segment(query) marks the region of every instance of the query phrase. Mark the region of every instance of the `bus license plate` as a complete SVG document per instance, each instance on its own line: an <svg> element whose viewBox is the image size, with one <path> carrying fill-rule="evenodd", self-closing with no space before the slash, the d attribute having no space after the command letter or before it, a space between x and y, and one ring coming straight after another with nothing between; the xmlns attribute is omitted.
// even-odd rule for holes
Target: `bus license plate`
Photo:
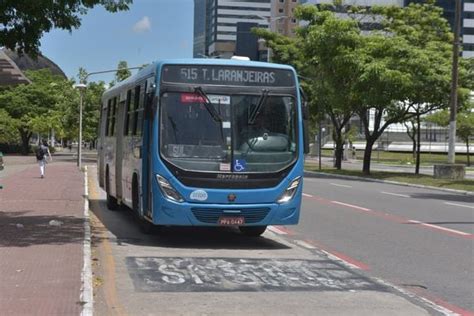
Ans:
<svg viewBox="0 0 474 316"><path fill-rule="evenodd" d="M220 225L227 226L237 226L242 225L246 222L245 221L244 217L220 217L218 221L219 226Z"/></svg>

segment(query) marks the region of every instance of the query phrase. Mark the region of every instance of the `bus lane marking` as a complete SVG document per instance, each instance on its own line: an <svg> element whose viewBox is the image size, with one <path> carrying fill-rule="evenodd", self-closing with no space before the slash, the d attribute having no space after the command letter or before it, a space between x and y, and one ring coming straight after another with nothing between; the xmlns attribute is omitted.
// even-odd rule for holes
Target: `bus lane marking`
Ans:
<svg viewBox="0 0 474 316"><path fill-rule="evenodd" d="M370 269L368 265L360 261L342 253L331 249L318 243L313 240L305 240L304 242L314 247L318 250L325 254L329 259L341 262L346 266L353 269L357 269L366 271Z"/></svg>
<svg viewBox="0 0 474 316"><path fill-rule="evenodd" d="M424 226L438 230L444 231L459 235L464 236L472 236L472 234L452 229L447 228L440 226L426 223L415 220L408 220L409 223L412 223Z"/></svg>
<svg viewBox="0 0 474 316"><path fill-rule="evenodd" d="M104 274L103 279L103 291L105 302L109 310L113 310L116 315L127 315L124 308L118 298L116 281L116 276L115 261L113 255L112 247L108 237L106 234L107 230L102 221L102 209L100 203L99 204L100 196L97 180L90 179L90 191L89 198L93 200L93 202L89 204L94 204L93 208L97 210L98 214L97 215L90 211L91 219L91 227L98 229L98 232L94 234L101 240L97 246L100 258L104 261L101 266Z"/></svg>
<svg viewBox="0 0 474 316"><path fill-rule="evenodd" d="M371 212L373 211L367 208L362 207L350 204L337 201L331 201L332 203L348 207L360 210L367 212Z"/></svg>
<svg viewBox="0 0 474 316"><path fill-rule="evenodd" d="M335 183L330 183L330 185L337 186L337 187L352 188L352 186L348 185L339 184Z"/></svg>
<svg viewBox="0 0 474 316"><path fill-rule="evenodd" d="M388 195L398 196L399 197L409 198L412 196L408 195L395 193L383 191L380 192L380 193Z"/></svg>
<svg viewBox="0 0 474 316"><path fill-rule="evenodd" d="M444 202L444 204L455 206L468 208L473 209L474 209L474 206L467 205L455 203L449 202Z"/></svg>
<svg viewBox="0 0 474 316"><path fill-rule="evenodd" d="M362 211L373 216L380 217L388 221L400 224L407 224L409 223L414 224L418 224L417 226L436 230L447 234L452 236L461 237L469 239L474 239L474 235L472 234L443 227L414 220L409 219L404 217L370 209L347 203L336 201L327 200L316 196L311 198L325 204L330 203L335 204Z"/></svg>
<svg viewBox="0 0 474 316"><path fill-rule="evenodd" d="M316 259L272 259L238 258L171 257L126 257L127 268L136 290L140 292L201 292L270 291L338 291L370 290L383 291L385 287L354 271L339 262L321 255Z"/></svg>

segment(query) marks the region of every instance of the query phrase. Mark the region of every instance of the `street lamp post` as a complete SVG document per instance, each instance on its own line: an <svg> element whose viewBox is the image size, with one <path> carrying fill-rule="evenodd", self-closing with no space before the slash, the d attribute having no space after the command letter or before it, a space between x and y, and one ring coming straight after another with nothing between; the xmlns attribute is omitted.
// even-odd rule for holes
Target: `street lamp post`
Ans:
<svg viewBox="0 0 474 316"><path fill-rule="evenodd" d="M289 18L290 17L285 15L273 17L269 16L255 15L257 17L263 20L264 20L268 21L269 25L269 28L271 32L274 32L273 23L274 22L278 20L283 19ZM270 62L271 60L271 47L270 49L267 45L267 62Z"/></svg>
<svg viewBox="0 0 474 316"><path fill-rule="evenodd" d="M87 86L84 84L89 76L97 74L101 74L113 72L117 72L119 70L125 70L140 69L143 67L128 67L130 68L125 68L109 70L93 72L89 73L82 79L82 83L81 83L74 85L74 88L79 89L80 93L80 104L79 111L80 109L79 118L79 131L78 152L78 156L77 165L81 171L82 169L82 123L83 97L83 93Z"/></svg>
<svg viewBox="0 0 474 316"><path fill-rule="evenodd" d="M82 83L78 84L77 83L74 87L80 91L80 97L79 118L79 130L78 151L78 156L77 165L81 171L82 169L82 123L83 97L83 93L86 88L86 85Z"/></svg>
<svg viewBox="0 0 474 316"><path fill-rule="evenodd" d="M453 164L455 163L455 153L456 131L456 116L458 97L457 99L458 85L458 66L459 50L460 42L461 0L455 0L455 16L454 35L453 46L452 69L452 79L450 107L449 137L448 156L448 163Z"/></svg>

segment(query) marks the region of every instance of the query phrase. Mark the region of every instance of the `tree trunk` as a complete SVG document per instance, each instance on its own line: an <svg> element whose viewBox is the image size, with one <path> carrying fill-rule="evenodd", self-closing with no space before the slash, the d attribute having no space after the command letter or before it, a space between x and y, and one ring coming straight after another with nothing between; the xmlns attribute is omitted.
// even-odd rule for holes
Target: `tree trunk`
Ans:
<svg viewBox="0 0 474 316"><path fill-rule="evenodd" d="M420 158L421 140L421 136L420 115L421 114L417 113L416 118L417 124L417 128L416 132L417 138L416 143L417 141L416 152L416 163L415 174L417 175L419 174L420 164Z"/></svg>
<svg viewBox="0 0 474 316"><path fill-rule="evenodd" d="M344 147L343 148L344 143L339 140L337 142L336 140L335 157L335 162L334 166L337 170L341 170L342 166L342 162Z"/></svg>
<svg viewBox="0 0 474 316"><path fill-rule="evenodd" d="M20 134L22 142L22 146L21 153L23 155L28 155L29 151L29 142L31 135L31 133L22 129L19 129Z"/></svg>
<svg viewBox="0 0 474 316"><path fill-rule="evenodd" d="M363 166L363 170L362 170L364 175L370 175L370 166L371 160L372 148L376 140L376 138L371 138L367 140L365 149L364 154Z"/></svg>

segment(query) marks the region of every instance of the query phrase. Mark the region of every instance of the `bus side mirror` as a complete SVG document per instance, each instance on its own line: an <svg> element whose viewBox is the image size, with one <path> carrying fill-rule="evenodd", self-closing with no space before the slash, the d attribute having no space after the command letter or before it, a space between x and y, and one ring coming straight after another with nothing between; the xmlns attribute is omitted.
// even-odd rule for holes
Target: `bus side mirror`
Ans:
<svg viewBox="0 0 474 316"><path fill-rule="evenodd" d="M308 154L310 152L309 139L309 120L303 120L303 136L304 150L304 154Z"/></svg>
<svg viewBox="0 0 474 316"><path fill-rule="evenodd" d="M303 90L303 89L300 88L300 93L302 101L302 109L303 129L303 138L304 150L304 154L308 154L310 152L309 143L309 117L310 117L309 113L309 109L307 99L307 97Z"/></svg>

